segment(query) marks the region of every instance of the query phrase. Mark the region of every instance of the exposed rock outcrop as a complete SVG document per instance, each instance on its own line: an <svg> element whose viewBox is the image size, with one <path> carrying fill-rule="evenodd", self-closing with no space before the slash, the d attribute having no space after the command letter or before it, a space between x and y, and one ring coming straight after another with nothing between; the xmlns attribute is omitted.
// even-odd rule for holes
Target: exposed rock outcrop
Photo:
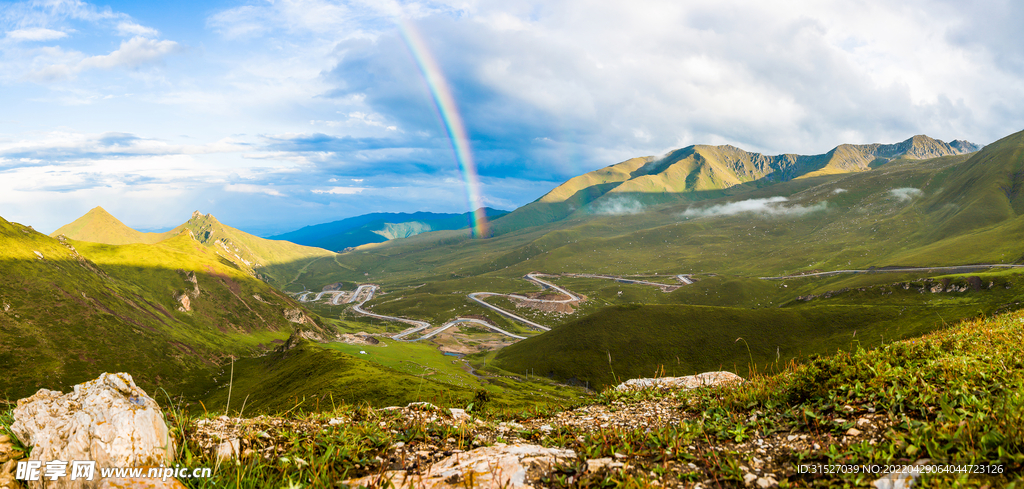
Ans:
<svg viewBox="0 0 1024 489"><path fill-rule="evenodd" d="M25 454L20 451L15 449L14 444L8 435L0 435L0 489L16 488L20 486L15 477L15 468L18 460L22 458Z"/></svg>
<svg viewBox="0 0 1024 489"><path fill-rule="evenodd" d="M174 444L160 408L157 403L135 384L128 373L104 373L97 379L74 386L73 392L66 394L41 388L34 396L20 400L13 412L14 421L10 430L27 446L32 446L30 460L49 461L91 460L96 462L96 467L115 467L171 465L174 460ZM99 480L88 481L81 479L60 478L54 482L47 481L46 488L70 488L81 489L99 487ZM44 488L42 481L29 482L29 488Z"/></svg>
<svg viewBox="0 0 1024 489"><path fill-rule="evenodd" d="M192 311L191 304L191 300L187 294L181 294L177 296L176 295L175 300L181 304L178 309L179 311L184 312L188 312Z"/></svg>
<svg viewBox="0 0 1024 489"><path fill-rule="evenodd" d="M617 386L617 390L638 390L654 388L669 389L692 389L704 386L713 386L733 382L742 381L743 379L735 374L725 371L713 371L690 376L678 377L649 378L631 379Z"/></svg>
<svg viewBox="0 0 1024 489"><path fill-rule="evenodd" d="M525 488L544 487L540 479L551 472L552 466L578 458L573 450L543 447L538 445L497 443L493 445L451 455L433 464L420 474L407 475L405 471L392 471L343 482L351 487L367 486L372 487L412 487L428 489L479 487Z"/></svg>
<svg viewBox="0 0 1024 489"><path fill-rule="evenodd" d="M284 309L284 317L290 322L300 324L304 324L315 325L314 321L306 315L304 313L301 309L295 308Z"/></svg>

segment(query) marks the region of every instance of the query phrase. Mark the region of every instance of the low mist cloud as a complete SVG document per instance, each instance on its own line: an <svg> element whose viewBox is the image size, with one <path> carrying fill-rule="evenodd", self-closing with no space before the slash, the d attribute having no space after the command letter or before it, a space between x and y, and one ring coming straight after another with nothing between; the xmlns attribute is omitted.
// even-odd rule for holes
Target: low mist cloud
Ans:
<svg viewBox="0 0 1024 489"><path fill-rule="evenodd" d="M713 206L701 209L691 207L682 213L682 217L689 218L693 217L726 216L744 213L750 213L774 216L798 216L817 211L824 211L827 207L827 202L823 201L810 206L793 205L789 206L781 205L789 200L785 197L778 196L761 199L752 199Z"/></svg>
<svg viewBox="0 0 1024 489"><path fill-rule="evenodd" d="M901 201L908 201L920 196L924 194L920 189L907 187L902 188L898 188L890 190L890 194L895 197Z"/></svg>
<svg viewBox="0 0 1024 489"><path fill-rule="evenodd" d="M842 188L836 188L831 192L834 194L838 194L847 192L847 190Z"/></svg>
<svg viewBox="0 0 1024 489"><path fill-rule="evenodd" d="M597 203L594 207L594 213L601 215L629 215L642 213L645 206L637 200L624 197L614 197Z"/></svg>

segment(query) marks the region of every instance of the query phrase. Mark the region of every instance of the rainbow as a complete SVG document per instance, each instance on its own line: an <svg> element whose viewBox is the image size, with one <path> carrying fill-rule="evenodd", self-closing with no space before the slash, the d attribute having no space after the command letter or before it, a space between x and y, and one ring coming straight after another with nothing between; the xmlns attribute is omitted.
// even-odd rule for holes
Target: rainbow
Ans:
<svg viewBox="0 0 1024 489"><path fill-rule="evenodd" d="M423 76L440 117L446 130L465 183L468 203L472 214L471 230L474 237L481 238L490 237L489 225L482 201L481 188L475 163L473 159L465 127L444 75L419 32L411 22L403 18L398 21L399 31Z"/></svg>

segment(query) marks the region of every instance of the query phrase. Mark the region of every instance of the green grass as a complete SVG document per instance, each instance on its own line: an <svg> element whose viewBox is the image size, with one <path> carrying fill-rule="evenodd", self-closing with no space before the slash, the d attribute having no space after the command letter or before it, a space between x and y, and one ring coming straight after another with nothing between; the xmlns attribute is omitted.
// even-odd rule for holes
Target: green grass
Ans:
<svg viewBox="0 0 1024 489"><path fill-rule="evenodd" d="M789 360L863 346L868 347L924 334L956 320L1018 309L1024 296L1024 277L1019 273L998 273L922 279L902 274L903 282L881 274L832 277L823 281L806 278L781 282L711 277L674 292L669 300L689 303L652 305L633 304L604 308L593 314L567 322L551 332L513 344L494 355L493 365L513 372L531 368L553 379L602 387L630 378L655 376L656 371L675 376L724 369L743 374L770 369ZM967 292L921 293L928 279L939 285L945 278L949 285L968 286L968 277L976 277L986 288L991 281L994 288ZM820 296L808 302L792 299L812 293ZM732 300L747 307L720 306ZM834 295L823 297L830 290Z"/></svg>
<svg viewBox="0 0 1024 489"><path fill-rule="evenodd" d="M442 355L435 346L424 343L395 341L384 339L377 345L353 345L341 343L331 343L324 346L353 356L361 358L409 375L429 377L432 381L475 389L483 387L475 377L461 368L462 361L455 357ZM366 355L360 355L363 350Z"/></svg>
<svg viewBox="0 0 1024 489"><path fill-rule="evenodd" d="M25 397L44 387L62 391L105 372L128 371L145 389L165 388L176 395L194 396L203 392L199 386L228 355L245 356L256 354L289 337L293 326L284 318L283 310L298 307L292 300L232 265L184 235L153 245L105 245L68 240L66 244L4 220L0 224L0 271L0 336L0 366L6 374L0 377L0 396ZM191 299L192 312L181 312L175 297L194 287L186 278L187 272L195 272L202 293ZM34 252L39 251L45 259L38 259Z"/></svg>
<svg viewBox="0 0 1024 489"><path fill-rule="evenodd" d="M647 391L636 393L608 390L590 401L614 411L652 400L670 399L683 416L681 422L641 429L556 427L549 433L527 430L515 434L533 443L573 449L583 460L623 456L628 468L597 473L583 471L584 463L554 466L540 475L549 487L650 487L655 481L662 486L686 486L709 479L726 487L742 485L741 476L757 457L784 487L867 487L879 474L842 473L825 475L799 472L799 465L904 465L926 458L939 465L1000 465L1003 473L986 475L924 475L914 487L1020 487L1024 466L1024 315L1013 313L991 318L966 321L914 339L890 343L873 349L858 348L812 359L807 364L781 364L777 373L753 375L747 382L691 391ZM494 409L483 412L484 424L452 425L414 416L398 411L375 410L338 400L336 395L330 408L314 413L298 402L280 417L249 420L240 433L243 446L268 456L245 455L238 463L216 463L210 450L197 438L198 421L204 418L170 405L164 406L173 435L179 438L177 460L187 467L214 467L213 480L185 480L187 487L267 487L290 482L309 487L329 486L345 479L378 473L392 463L399 441L412 453L429 447L438 458L456 449L465 451L494 440L498 421L541 419L568 407ZM752 450L757 440L772 442L803 437L809 442L774 452L770 460ZM864 437L843 439L859 417L871 416L873 442ZM10 426L11 410L0 410L0 426Z"/></svg>
<svg viewBox="0 0 1024 489"><path fill-rule="evenodd" d="M488 391L493 405L518 408L570 403L581 396L580 392L565 389L543 379L537 379L533 382L510 382L489 377L477 378L462 369L461 362L454 357L444 355L429 345L385 340L387 346L358 346L332 343L324 346L303 341L297 348L282 352L275 352L261 357L240 359L234 362L234 376L231 380L230 366L224 365L216 377L206 384L210 391L203 399L202 406L192 404L193 413L203 407L212 412L222 412L228 404L228 388L231 382L231 411L236 416L245 401L246 413L282 413L298 406L305 412L328 411L333 404L368 405L376 407L403 406L411 402L426 401L442 406L464 407L473 401L479 391Z"/></svg>

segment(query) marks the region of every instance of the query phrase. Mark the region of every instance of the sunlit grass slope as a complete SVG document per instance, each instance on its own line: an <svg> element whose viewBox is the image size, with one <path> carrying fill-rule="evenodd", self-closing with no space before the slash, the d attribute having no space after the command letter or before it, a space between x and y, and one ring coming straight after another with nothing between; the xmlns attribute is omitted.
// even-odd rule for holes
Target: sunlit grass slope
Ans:
<svg viewBox="0 0 1024 489"><path fill-rule="evenodd" d="M184 233L157 244L106 245L68 240L62 242L35 232L27 227L0 220L0 339L0 369L0 396L15 398L33 393L37 388L64 389L104 372L129 371L149 390L161 386L175 393L194 393L197 383L208 376L208 371L229 355L243 356L272 346L272 341L286 339L293 329L283 312L298 305L268 285L252 277ZM180 311L182 295L188 297L190 311ZM305 326L314 330L323 326L313 323Z"/></svg>
<svg viewBox="0 0 1024 489"><path fill-rule="evenodd" d="M63 235L73 240L115 245L142 243L153 244L189 232L200 243L211 249L213 253L233 263L240 269L280 287L284 287L312 261L332 257L334 253L324 249L304 246L285 241L270 240L257 237L223 224L210 214L193 213L187 222L166 233L141 233L128 227L98 206L82 217L54 232L51 236Z"/></svg>
<svg viewBox="0 0 1024 489"><path fill-rule="evenodd" d="M51 233L50 236L55 237L62 235L76 240L110 244L155 243L177 234L172 232L162 233L148 233L136 231L121 222L101 207L95 207L81 217Z"/></svg>

